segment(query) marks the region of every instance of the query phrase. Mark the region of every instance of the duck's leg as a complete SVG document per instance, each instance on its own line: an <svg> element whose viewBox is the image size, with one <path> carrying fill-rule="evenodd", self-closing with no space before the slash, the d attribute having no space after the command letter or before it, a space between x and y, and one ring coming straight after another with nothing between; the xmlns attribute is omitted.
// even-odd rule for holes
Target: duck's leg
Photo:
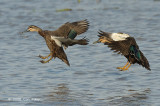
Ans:
<svg viewBox="0 0 160 106"><path fill-rule="evenodd" d="M50 61L51 59L52 61L53 56L51 55L50 59L46 60L48 61L41 60L40 62L42 63L46 63Z"/></svg>
<svg viewBox="0 0 160 106"><path fill-rule="evenodd" d="M117 69L124 70L129 63L129 61L128 61L125 66L121 67L117 67Z"/></svg>
<svg viewBox="0 0 160 106"><path fill-rule="evenodd" d="M52 53L51 53L47 56L43 56L39 55L38 57L43 58L41 59L45 59L49 57L49 55L50 57Z"/></svg>
<svg viewBox="0 0 160 106"><path fill-rule="evenodd" d="M128 70L131 65L129 62L129 65L124 69L122 71Z"/></svg>

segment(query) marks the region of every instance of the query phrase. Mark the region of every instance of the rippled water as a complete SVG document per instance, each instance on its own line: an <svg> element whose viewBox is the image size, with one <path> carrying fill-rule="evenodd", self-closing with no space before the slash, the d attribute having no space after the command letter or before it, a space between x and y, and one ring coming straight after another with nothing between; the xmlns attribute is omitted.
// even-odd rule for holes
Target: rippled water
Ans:
<svg viewBox="0 0 160 106"><path fill-rule="evenodd" d="M22 105L49 105L62 105L89 106L91 105L98 106L159 106L160 94L160 53L160 39L159 41L160 33L160 0L102 0L98 3L94 0L82 0L80 4L75 0L43 0L39 1L35 0L1 0L0 3L0 105L9 105L13 106ZM58 59L53 60L47 64L41 64L38 55L47 55L49 51L45 43L43 38L36 33L29 33L21 34L20 32L24 31L29 25L37 25L44 29L53 30L57 29L61 25L66 22L78 21L78 20L88 19L90 23L90 27L88 31L77 38L81 38L85 36L90 39L90 44L86 46L81 46L77 45L69 48L66 51L71 67L69 67L64 63ZM99 29L110 32L123 32L128 33L132 36L134 36L141 49L150 62L151 68L151 72L138 65L132 65L129 71L121 72L116 69L117 66L123 66L127 60L122 56L115 54L102 44L93 45L92 42L98 39L97 32ZM72 11L62 12L56 12L57 9L63 9L71 7Z"/></svg>

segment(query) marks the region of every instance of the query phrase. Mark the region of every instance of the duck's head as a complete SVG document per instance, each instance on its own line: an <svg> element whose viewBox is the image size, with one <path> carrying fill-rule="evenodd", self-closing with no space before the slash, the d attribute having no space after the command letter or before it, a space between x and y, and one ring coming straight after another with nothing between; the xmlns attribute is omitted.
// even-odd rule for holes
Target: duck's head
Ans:
<svg viewBox="0 0 160 106"><path fill-rule="evenodd" d="M34 25L30 25L27 30L27 32L35 32L33 31L37 32L41 30L42 29Z"/></svg>
<svg viewBox="0 0 160 106"><path fill-rule="evenodd" d="M93 44L100 43L104 43L109 42L108 38L105 36L99 36L99 39L97 41L93 42Z"/></svg>

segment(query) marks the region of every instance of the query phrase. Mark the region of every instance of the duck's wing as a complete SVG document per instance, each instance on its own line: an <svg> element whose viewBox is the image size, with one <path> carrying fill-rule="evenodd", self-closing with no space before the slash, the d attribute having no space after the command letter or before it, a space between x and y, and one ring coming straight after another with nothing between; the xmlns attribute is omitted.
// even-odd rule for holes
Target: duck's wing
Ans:
<svg viewBox="0 0 160 106"><path fill-rule="evenodd" d="M135 45L138 50L139 48L134 38L133 37L129 37L127 38L125 39L127 40L117 41L112 41L108 43L107 41L105 44L106 46L107 44L109 48L112 48L110 49L115 51L113 52L118 52L118 54L127 55L128 55L130 51L129 50L131 45Z"/></svg>
<svg viewBox="0 0 160 106"><path fill-rule="evenodd" d="M120 41L113 41L109 43L104 43L107 45L108 45L109 48L112 48L110 49L115 51L113 52L118 52L118 54L121 54L125 56L130 55L131 55L136 59L138 64L141 65L147 69L150 70L150 66L148 61L147 59L139 49L139 48L134 38L132 37L128 37L130 38L126 38L126 40Z"/></svg>
<svg viewBox="0 0 160 106"><path fill-rule="evenodd" d="M67 56L62 47L62 46L57 45L55 41L54 40L50 41L49 39L46 39L46 43L48 47L49 48L51 53L52 53L52 55L54 58L57 57L67 64L69 66L70 66L69 62L67 58Z"/></svg>
<svg viewBox="0 0 160 106"><path fill-rule="evenodd" d="M109 37L113 34L109 32L105 32L101 30L99 30L99 32L97 33L99 33L98 37L100 37L104 36L111 39L111 37Z"/></svg>
<svg viewBox="0 0 160 106"><path fill-rule="evenodd" d="M100 39L105 39L105 42L109 42L113 41L112 37L111 39L112 33L108 32L106 32L99 30L98 34L99 33L99 35L98 36L100 41Z"/></svg>
<svg viewBox="0 0 160 106"><path fill-rule="evenodd" d="M148 70L152 70L150 69L150 65L147 59L141 51L140 50L140 54L141 58L139 62L137 62L138 64L143 66L144 67Z"/></svg>
<svg viewBox="0 0 160 106"><path fill-rule="evenodd" d="M54 52L53 50L54 53L53 54L64 62L69 66L70 66L69 62L67 58L67 56L62 47L56 46L54 44Z"/></svg>
<svg viewBox="0 0 160 106"><path fill-rule="evenodd" d="M86 20L81 20L83 21L78 21L70 23L71 22L68 22L64 24L55 31L54 30L54 35L62 37L74 39L76 36L81 34L87 31L89 26L89 22Z"/></svg>

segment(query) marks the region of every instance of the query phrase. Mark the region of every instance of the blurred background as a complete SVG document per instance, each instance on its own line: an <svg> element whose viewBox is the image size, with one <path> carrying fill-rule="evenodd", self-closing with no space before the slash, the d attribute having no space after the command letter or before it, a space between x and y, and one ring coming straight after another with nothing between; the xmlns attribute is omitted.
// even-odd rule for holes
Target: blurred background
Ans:
<svg viewBox="0 0 160 106"><path fill-rule="evenodd" d="M9 106L26 105L41 106L49 106L53 105L70 106L72 105L77 106L159 106L160 94L160 70L160 39L159 41L160 33L160 0L1 0L0 3L0 105ZM63 24L67 22L72 22L81 20L88 19L90 25L89 30L76 38L79 39L86 36L90 41L89 45L85 46L78 45L70 47L65 51L67 55L71 65L70 67L57 58L46 64L42 64L38 61L42 60L36 56L40 54L45 56L45 55L49 54L49 50L45 43L44 39L36 33L21 33L30 25L35 25L40 27L45 30L55 30ZM91 44L98 39L98 30L109 32L123 32L129 34L135 38L141 50L150 62L151 72L136 64L130 67L129 71L121 72L115 68L119 66L124 66L127 61L125 57L113 53L106 45L100 44Z"/></svg>

